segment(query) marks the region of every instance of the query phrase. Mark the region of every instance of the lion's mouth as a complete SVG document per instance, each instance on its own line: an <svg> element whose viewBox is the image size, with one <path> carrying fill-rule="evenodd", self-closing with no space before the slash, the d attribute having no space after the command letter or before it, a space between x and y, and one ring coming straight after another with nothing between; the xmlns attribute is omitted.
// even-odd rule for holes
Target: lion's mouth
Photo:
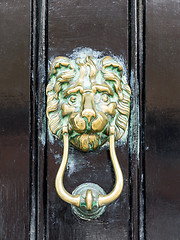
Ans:
<svg viewBox="0 0 180 240"><path fill-rule="evenodd" d="M82 150L83 151L89 151L93 150L97 148L101 145L106 141L105 137L103 142L101 137L101 140L100 137L96 134L85 134L84 132L84 134L73 137L75 138L70 139L70 142L76 147Z"/></svg>
<svg viewBox="0 0 180 240"><path fill-rule="evenodd" d="M106 126L109 121L108 117L102 112L98 112L96 118L92 120L89 123L86 118L87 117L81 117L80 113L72 113L69 118L69 123L70 123L72 128L78 133L88 133L89 131L94 132L101 132Z"/></svg>

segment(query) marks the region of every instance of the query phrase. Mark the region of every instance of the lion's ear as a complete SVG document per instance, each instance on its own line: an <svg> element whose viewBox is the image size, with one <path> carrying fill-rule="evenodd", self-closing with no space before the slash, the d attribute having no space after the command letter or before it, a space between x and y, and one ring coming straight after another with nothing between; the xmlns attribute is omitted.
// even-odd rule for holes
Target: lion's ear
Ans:
<svg viewBox="0 0 180 240"><path fill-rule="evenodd" d="M62 67L66 67L72 70L73 68L71 64L69 59L65 57L56 57L53 61L51 65L51 67L49 73L50 78L52 75L56 75L57 71L57 69Z"/></svg>
<svg viewBox="0 0 180 240"><path fill-rule="evenodd" d="M112 58L108 56L102 60L102 71L104 75L104 78L105 82L107 81L111 82L110 81L114 83L114 87L115 91L116 92L118 96L120 101L123 99L122 84L123 70L122 66L118 63Z"/></svg>
<svg viewBox="0 0 180 240"><path fill-rule="evenodd" d="M47 87L47 88L46 92L48 96L48 92L53 91L54 91L55 96L57 99L57 94L60 92L62 84L65 83L69 83L74 76L74 69L69 59L65 57L58 57L54 59L51 66L49 74L50 81Z"/></svg>
<svg viewBox="0 0 180 240"><path fill-rule="evenodd" d="M108 68L106 67L110 67L112 66L113 68L118 70L120 77L122 77L123 73L123 67L111 57L109 56L107 56L103 58L102 63L103 69Z"/></svg>

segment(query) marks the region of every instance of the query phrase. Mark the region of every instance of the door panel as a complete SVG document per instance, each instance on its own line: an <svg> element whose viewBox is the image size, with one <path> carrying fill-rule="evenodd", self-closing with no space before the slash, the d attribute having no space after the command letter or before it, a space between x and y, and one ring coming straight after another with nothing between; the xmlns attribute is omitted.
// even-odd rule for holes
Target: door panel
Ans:
<svg viewBox="0 0 180 240"><path fill-rule="evenodd" d="M0 239L28 239L29 233L29 122L29 71L30 31L30 7L28 1L6 1L8 0L0 2L0 57L0 64L1 68L0 75L0 155L0 172Z"/></svg>
<svg viewBox="0 0 180 240"><path fill-rule="evenodd" d="M180 7L178 1L151 1L147 3L147 18L146 27L147 31L146 54L146 225L147 239L159 240L160 239L179 239L180 235L180 191L179 187L180 181L180 177L179 173L180 167L180 163L179 159L180 153L180 103L179 90L180 84L179 80L180 72L180 63L179 59L180 53L180 47L179 43L180 33L180 20L179 22Z"/></svg>
<svg viewBox="0 0 180 240"><path fill-rule="evenodd" d="M62 1L61 4L57 1L51 1L49 5L49 60L57 56L65 56L72 53L74 48L81 47L89 47L95 50L102 51L108 55L110 50L114 55L123 55L127 64L128 58L128 9L127 2L121 1L104 1L102 5L102 1ZM55 177L57 173L62 156L62 143L58 140L54 140L53 146L49 141L48 146L48 197L49 207L48 218L49 238L62 239L113 239L128 239L129 223L129 208L128 187L128 149L127 145L122 147L117 147L117 153L122 169L124 177L124 188L120 198L108 207L103 215L99 219L89 222L77 219L71 212L71 206L61 200L58 196L54 187L55 181ZM70 146L69 161L64 180L66 189L71 192L79 185L86 182L91 182L99 184L106 192L110 192L114 184L114 176L109 155L108 145L90 153L83 153Z"/></svg>

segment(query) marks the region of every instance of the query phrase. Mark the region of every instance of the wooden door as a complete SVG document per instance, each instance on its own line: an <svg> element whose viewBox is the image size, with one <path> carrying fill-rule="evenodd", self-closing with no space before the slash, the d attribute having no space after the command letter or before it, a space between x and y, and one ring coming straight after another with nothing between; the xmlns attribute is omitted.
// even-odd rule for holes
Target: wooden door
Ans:
<svg viewBox="0 0 180 240"><path fill-rule="evenodd" d="M0 115L0 159L1 163L0 186L0 239L17 240L29 239L34 240L46 239L51 240L60 239L64 240L79 239L106 239L175 240L180 239L180 195L179 186L180 180L179 147L180 143L179 130L179 113L180 107L179 100L179 18L180 8L178 0L157 0L146 1L140 0L123 1L95 0L86 1L78 0L44 0L40 1L10 0L2 0L0 4ZM113 55L120 56L124 59L127 70L128 81L132 90L130 122L127 144L116 144L117 155L122 168L124 179L124 187L121 196L113 203L108 206L105 212L99 219L88 222L77 218L72 214L70 205L62 201L58 196L55 189L55 178L62 155L62 143L49 134L46 117L46 99L45 90L48 80L48 72L49 62L56 56L67 56L72 53L74 48L78 51L82 46L99 51L103 51L104 55ZM107 193L112 189L114 182L114 175L109 157L109 149L104 147L90 153L83 153L71 147L69 152L71 160L66 171L64 182L67 189L71 192L82 183L91 181L101 185Z"/></svg>

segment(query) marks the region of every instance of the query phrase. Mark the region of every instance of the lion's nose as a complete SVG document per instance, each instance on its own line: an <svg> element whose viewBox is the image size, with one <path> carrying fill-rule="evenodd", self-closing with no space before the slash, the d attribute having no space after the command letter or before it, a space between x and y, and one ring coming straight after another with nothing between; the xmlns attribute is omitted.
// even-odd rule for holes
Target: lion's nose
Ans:
<svg viewBox="0 0 180 240"><path fill-rule="evenodd" d="M96 115L95 109L94 98L94 94L92 93L87 93L89 92L85 93L84 92L82 99L82 108L81 108L82 110L81 115L82 117L86 117L88 121L89 124L91 120L92 121L93 117L94 119Z"/></svg>
<svg viewBox="0 0 180 240"><path fill-rule="evenodd" d="M95 118L95 111L92 109L85 109L84 111L83 109L82 116L82 117L86 117L88 119L88 123L90 123L91 120Z"/></svg>

